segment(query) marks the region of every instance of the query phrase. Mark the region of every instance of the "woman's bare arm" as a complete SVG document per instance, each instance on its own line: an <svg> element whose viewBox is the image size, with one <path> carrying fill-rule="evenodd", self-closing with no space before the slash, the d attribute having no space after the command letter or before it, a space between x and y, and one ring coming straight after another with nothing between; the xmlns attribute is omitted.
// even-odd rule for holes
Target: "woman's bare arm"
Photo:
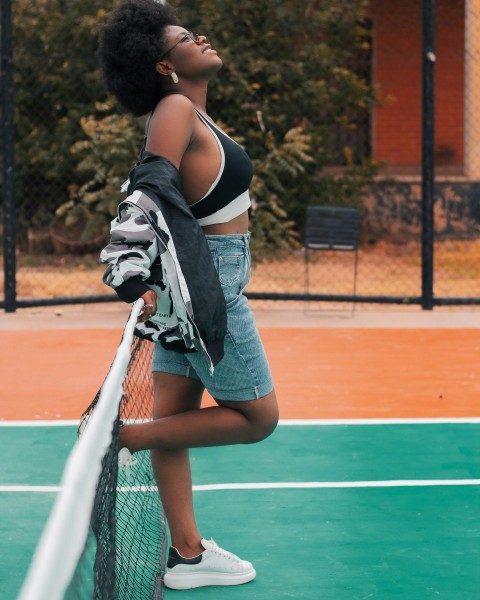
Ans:
<svg viewBox="0 0 480 600"><path fill-rule="evenodd" d="M148 128L146 150L152 153L166 158L179 169L183 156L192 140L196 116L192 102L184 96L179 94L173 94L163 99L153 114Z"/></svg>

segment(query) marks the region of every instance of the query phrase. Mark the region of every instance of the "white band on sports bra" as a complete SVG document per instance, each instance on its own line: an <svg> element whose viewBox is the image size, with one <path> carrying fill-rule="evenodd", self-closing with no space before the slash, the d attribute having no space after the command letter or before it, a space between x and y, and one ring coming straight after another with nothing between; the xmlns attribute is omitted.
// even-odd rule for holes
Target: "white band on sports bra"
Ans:
<svg viewBox="0 0 480 600"><path fill-rule="evenodd" d="M248 189L225 207L206 217L197 219L198 223L202 226L210 225L229 222L234 218L238 216L250 208L251 202Z"/></svg>

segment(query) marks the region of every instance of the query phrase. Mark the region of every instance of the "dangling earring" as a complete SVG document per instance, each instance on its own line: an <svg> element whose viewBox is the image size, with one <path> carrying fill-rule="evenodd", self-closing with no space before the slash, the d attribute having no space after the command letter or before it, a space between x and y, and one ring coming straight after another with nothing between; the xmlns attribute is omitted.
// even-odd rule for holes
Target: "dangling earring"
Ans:
<svg viewBox="0 0 480 600"><path fill-rule="evenodd" d="M171 77L174 83L177 84L179 81L179 79L176 73L176 72L173 71L171 74Z"/></svg>

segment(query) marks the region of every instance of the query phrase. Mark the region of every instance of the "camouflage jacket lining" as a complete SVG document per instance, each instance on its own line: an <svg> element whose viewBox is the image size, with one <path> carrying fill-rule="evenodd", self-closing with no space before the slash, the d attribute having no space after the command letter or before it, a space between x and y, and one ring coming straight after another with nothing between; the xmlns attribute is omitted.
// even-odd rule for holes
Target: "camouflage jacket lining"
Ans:
<svg viewBox="0 0 480 600"><path fill-rule="evenodd" d="M128 197L119 204L117 217L111 222L111 241L101 252L100 262L108 265L103 278L104 282L115 290L120 298L127 302L133 302L150 288L157 293L157 312L150 320L137 325L136 335L161 343L167 348L182 352L202 351L209 362L211 372L223 355L223 341L226 331L226 311L225 300L203 231L192 214L181 192L180 175L172 163L165 158L144 153L142 161L131 171L129 178Z"/></svg>

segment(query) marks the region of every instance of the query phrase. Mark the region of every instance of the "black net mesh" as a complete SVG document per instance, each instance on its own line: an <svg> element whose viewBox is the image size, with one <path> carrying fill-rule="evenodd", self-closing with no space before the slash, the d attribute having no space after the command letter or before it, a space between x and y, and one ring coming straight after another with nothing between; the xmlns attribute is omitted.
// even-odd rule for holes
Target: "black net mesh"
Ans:
<svg viewBox="0 0 480 600"><path fill-rule="evenodd" d="M163 579L166 551L166 530L164 517L152 469L149 452L139 452L134 455L139 462L128 471L118 469L118 437L121 421L152 419L153 393L151 370L152 343L138 338L134 338L118 417L113 427L112 441L102 463L102 469L97 488L87 541L76 571L65 596L68 600L93 598L97 600L159 600L163 594ZM100 394L98 394L82 416L81 424L88 426L88 419L96 407Z"/></svg>

